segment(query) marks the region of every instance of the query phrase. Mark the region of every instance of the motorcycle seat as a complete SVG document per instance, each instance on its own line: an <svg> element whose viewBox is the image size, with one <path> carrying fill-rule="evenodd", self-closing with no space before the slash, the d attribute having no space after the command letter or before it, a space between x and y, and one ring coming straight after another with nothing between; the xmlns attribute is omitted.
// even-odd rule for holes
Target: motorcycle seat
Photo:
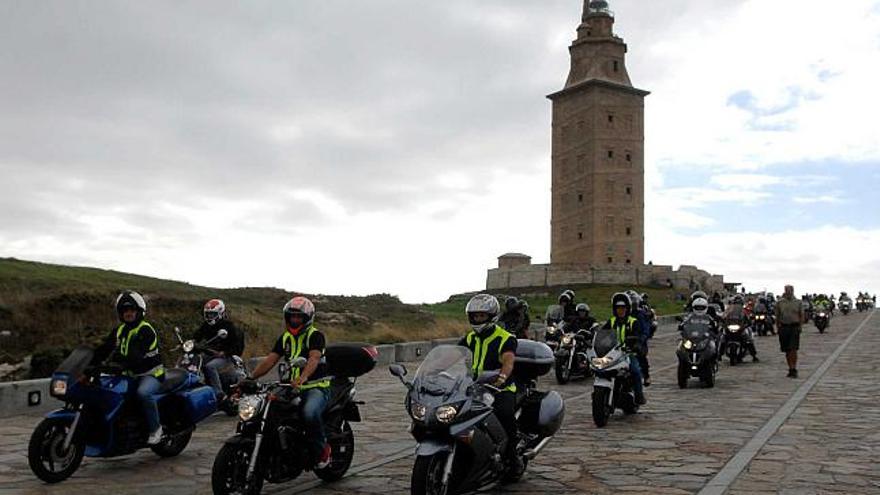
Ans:
<svg viewBox="0 0 880 495"><path fill-rule="evenodd" d="M178 368L171 368L166 371L164 379L159 390L160 393L167 393L172 392L187 382L189 375L188 371Z"/></svg>
<svg viewBox="0 0 880 495"><path fill-rule="evenodd" d="M330 399L324 413L326 415L331 414L341 409L348 399L350 392L354 388L354 383L346 379L344 380L335 380L331 382L330 393Z"/></svg>

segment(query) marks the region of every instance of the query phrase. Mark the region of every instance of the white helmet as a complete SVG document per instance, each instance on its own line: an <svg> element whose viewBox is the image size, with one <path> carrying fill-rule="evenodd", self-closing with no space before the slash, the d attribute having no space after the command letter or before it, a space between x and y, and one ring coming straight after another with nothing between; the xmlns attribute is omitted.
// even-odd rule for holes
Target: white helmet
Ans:
<svg viewBox="0 0 880 495"><path fill-rule="evenodd" d="M139 318L143 318L146 312L146 303L143 297L135 291L127 290L119 294L115 304L117 313L121 321L123 311L130 308L135 310L139 313Z"/></svg>
<svg viewBox="0 0 880 495"><path fill-rule="evenodd" d="M466 312L470 324L474 331L479 333L495 327L499 318L500 310L500 305L498 301L494 296L487 294L477 294L471 298L466 307ZM488 319L476 321L474 316L478 313L483 313L488 315Z"/></svg>
<svg viewBox="0 0 880 495"><path fill-rule="evenodd" d="M692 305L693 313L701 315L706 315L708 311L708 302L705 298L699 297L693 301Z"/></svg>

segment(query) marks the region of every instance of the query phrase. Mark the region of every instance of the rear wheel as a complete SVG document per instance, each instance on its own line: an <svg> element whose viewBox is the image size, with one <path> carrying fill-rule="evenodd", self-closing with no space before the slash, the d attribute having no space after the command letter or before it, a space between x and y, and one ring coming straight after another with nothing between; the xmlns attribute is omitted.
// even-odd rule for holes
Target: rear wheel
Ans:
<svg viewBox="0 0 880 495"><path fill-rule="evenodd" d="M28 461L31 469L38 478L47 483L57 483L63 481L72 475L78 468L83 458L85 447L84 442L75 438L66 450L62 447L70 426L70 421L59 418L45 418L35 429L30 439L28 449Z"/></svg>
<svg viewBox="0 0 880 495"><path fill-rule="evenodd" d="M736 366L738 362L738 353L737 349L733 346L730 346L728 350L728 355L731 367L732 366Z"/></svg>
<svg viewBox="0 0 880 495"><path fill-rule="evenodd" d="M179 433L171 435L167 435L160 443L150 447L153 452L162 457L174 457L180 454L187 446L191 438L193 432L193 428L188 429Z"/></svg>
<svg viewBox="0 0 880 495"><path fill-rule="evenodd" d="M328 442L332 448L331 463L325 468L315 470L315 474L324 481L331 482L336 481L342 478L349 468L353 459L354 449L354 438L352 430L348 422L343 420L341 433L336 434L328 438Z"/></svg>
<svg viewBox="0 0 880 495"><path fill-rule="evenodd" d="M592 396L592 412L595 425L599 428L601 428L607 425L610 415L608 404L610 389L603 387L594 388Z"/></svg>
<svg viewBox="0 0 880 495"><path fill-rule="evenodd" d="M678 385L680 389L686 389L689 377L689 371L684 363L679 363L678 369L677 373Z"/></svg>
<svg viewBox="0 0 880 495"><path fill-rule="evenodd" d="M235 494L246 495L258 495L261 491L263 483L263 477L258 467L249 484L246 480L246 476L254 445L252 442L242 444L225 444L218 453L213 464L211 477L213 493L219 495L231 495Z"/></svg>
<svg viewBox="0 0 880 495"><path fill-rule="evenodd" d="M713 388L715 385L715 371L714 366L705 366L703 373L703 381L707 388Z"/></svg>
<svg viewBox="0 0 880 495"><path fill-rule="evenodd" d="M411 491L412 495L445 495L448 487L443 484L443 475L449 452L440 452L430 456L417 456L413 468L411 482Z"/></svg>

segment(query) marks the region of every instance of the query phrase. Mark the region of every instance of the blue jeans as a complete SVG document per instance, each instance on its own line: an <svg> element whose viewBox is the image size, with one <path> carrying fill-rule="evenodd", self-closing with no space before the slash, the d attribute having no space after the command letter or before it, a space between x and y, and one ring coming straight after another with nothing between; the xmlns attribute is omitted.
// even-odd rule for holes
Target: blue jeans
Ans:
<svg viewBox="0 0 880 495"><path fill-rule="evenodd" d="M326 442L323 426L322 415L330 399L330 393L329 388L318 388L307 389L303 394L303 402L301 408L301 413L305 424L305 428L309 443L310 450L314 456L319 455L323 449Z"/></svg>
<svg viewBox="0 0 880 495"><path fill-rule="evenodd" d="M643 377L639 360L635 355L630 357L630 370L633 375L633 382L634 392L638 395L643 394Z"/></svg>
<svg viewBox="0 0 880 495"><path fill-rule="evenodd" d="M160 420L158 406L158 399L157 395L162 383L157 378L147 375L138 378L136 394L141 403L149 433L155 432L160 426Z"/></svg>
<svg viewBox="0 0 880 495"><path fill-rule="evenodd" d="M206 384L212 387L218 396L223 393L222 385L219 370L227 365L230 361L225 357L214 357L202 366Z"/></svg>

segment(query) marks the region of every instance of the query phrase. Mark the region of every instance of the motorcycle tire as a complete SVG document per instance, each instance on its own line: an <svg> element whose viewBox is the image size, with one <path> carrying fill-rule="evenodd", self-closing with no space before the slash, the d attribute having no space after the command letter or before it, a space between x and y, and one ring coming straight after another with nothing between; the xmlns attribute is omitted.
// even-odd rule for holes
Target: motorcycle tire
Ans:
<svg viewBox="0 0 880 495"><path fill-rule="evenodd" d="M331 446L332 451L331 458L331 463L325 468L315 470L315 474L324 481L329 482L337 481L343 478L350 466L353 459L355 443L352 429L347 421L343 421L342 426L342 432L328 437L328 442Z"/></svg>
<svg viewBox="0 0 880 495"><path fill-rule="evenodd" d="M688 384L689 376L689 371L685 365L679 364L677 373L678 385L680 389L686 389Z"/></svg>
<svg viewBox="0 0 880 495"><path fill-rule="evenodd" d="M182 432L172 435L168 435L158 444L150 446L150 448L153 452L161 457L166 458L174 457L180 454L188 445L192 436L193 431L192 427Z"/></svg>
<svg viewBox="0 0 880 495"><path fill-rule="evenodd" d="M639 408L638 404L636 404L634 396L630 394L626 393L621 395L620 402L620 407L625 415L632 415L637 413Z"/></svg>
<svg viewBox="0 0 880 495"><path fill-rule="evenodd" d="M737 353L734 349L730 349L728 352L729 362L730 360L730 366L736 366L738 363L738 357Z"/></svg>
<svg viewBox="0 0 880 495"><path fill-rule="evenodd" d="M607 425L610 415L609 407L607 406L610 390L601 386L600 388L594 388L592 396L592 412L595 425L599 428L601 428Z"/></svg>
<svg viewBox="0 0 880 495"><path fill-rule="evenodd" d="M211 478L212 487L214 495L226 495L234 493L245 495L259 495L262 489L264 479L258 463L257 469L250 483L246 483L246 476L252 452L254 447L254 443L242 443L240 444L225 444L218 453L213 464Z"/></svg>
<svg viewBox="0 0 880 495"><path fill-rule="evenodd" d="M567 366L567 362L563 362L557 359L555 367L555 374L558 385L563 385L567 384L570 380L571 373Z"/></svg>
<svg viewBox="0 0 880 495"><path fill-rule="evenodd" d="M67 452L61 450L71 422L60 418L46 418L38 424L31 436L28 447L28 463L33 473L41 480L47 483L56 483L66 480L77 470L81 463L84 455L85 445L82 440L72 442ZM59 465L58 460L63 462Z"/></svg>
<svg viewBox="0 0 880 495"><path fill-rule="evenodd" d="M714 367L705 367L704 370L703 382L707 388L714 388L715 384L715 372Z"/></svg>
<svg viewBox="0 0 880 495"><path fill-rule="evenodd" d="M417 456L413 468L411 482L411 495L440 495L448 493L447 486L443 486L442 479L449 452L444 451L428 456Z"/></svg>

